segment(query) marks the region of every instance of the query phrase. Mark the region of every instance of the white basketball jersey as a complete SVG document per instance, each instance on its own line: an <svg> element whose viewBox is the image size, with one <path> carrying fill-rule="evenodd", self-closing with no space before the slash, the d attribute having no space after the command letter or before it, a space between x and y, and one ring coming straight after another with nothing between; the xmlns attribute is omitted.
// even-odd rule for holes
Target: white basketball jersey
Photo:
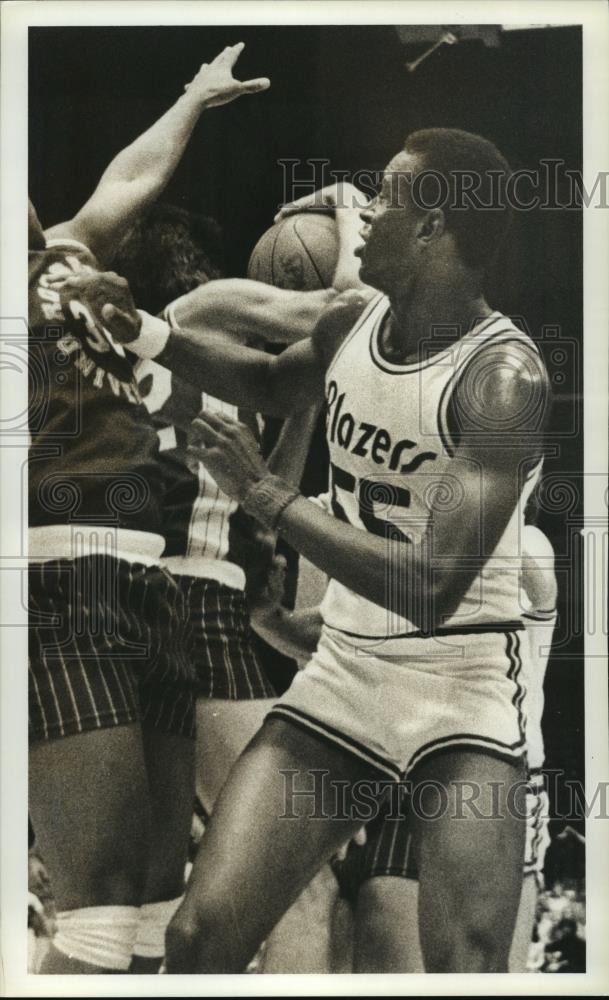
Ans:
<svg viewBox="0 0 609 1000"><path fill-rule="evenodd" d="M452 393L467 362L486 345L517 340L535 349L530 339L497 311L473 327L468 333L439 350L437 341L430 344L430 357L410 364L394 364L383 358L379 344L382 326L391 306L385 296L375 296L335 355L326 374L327 438L330 456L330 478L332 513L353 526L388 539L388 588L392 586L394 607L409 585L402 541L417 541L426 530L431 505L460 505L460 483L450 474L455 445L449 429L448 410ZM522 511L540 471L541 464L523 474L520 500L493 554L469 588L456 612L442 625L457 629L520 622L519 577L521 551ZM363 598L336 580L331 581L321 606L324 623L355 637L396 638L418 631L406 617L406 600L400 601L405 613L391 612Z"/></svg>

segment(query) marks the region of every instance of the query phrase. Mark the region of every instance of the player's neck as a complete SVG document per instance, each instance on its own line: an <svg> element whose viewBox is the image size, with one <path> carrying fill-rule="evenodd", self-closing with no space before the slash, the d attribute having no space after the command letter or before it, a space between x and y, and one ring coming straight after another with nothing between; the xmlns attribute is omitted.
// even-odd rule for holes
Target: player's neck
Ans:
<svg viewBox="0 0 609 1000"><path fill-rule="evenodd" d="M434 331L440 328L460 331L459 336L465 335L475 321L486 317L492 312L479 288L473 284L469 286L457 281L453 282L444 278L440 286L434 283L426 282L408 290L403 294L390 295L391 319L387 326L383 340L386 349L400 361L418 360L424 342L428 345ZM426 354L430 353L427 346Z"/></svg>

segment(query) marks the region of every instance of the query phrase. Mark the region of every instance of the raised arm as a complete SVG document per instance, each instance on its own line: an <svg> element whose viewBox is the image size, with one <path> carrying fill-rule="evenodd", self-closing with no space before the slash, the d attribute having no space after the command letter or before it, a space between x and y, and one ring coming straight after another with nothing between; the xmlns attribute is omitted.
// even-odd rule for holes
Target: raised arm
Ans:
<svg viewBox="0 0 609 1000"><path fill-rule="evenodd" d="M210 64L204 64L178 100L155 124L115 157L102 176L94 193L73 219L50 228L46 234L48 238L73 238L83 243L103 262L115 250L116 245L143 209L157 199L177 167L196 124L203 110L231 102L241 95L255 93L267 89L270 84L266 77L243 82L233 79L233 67L245 45L239 44L225 48Z"/></svg>
<svg viewBox="0 0 609 1000"><path fill-rule="evenodd" d="M513 345L484 350L480 373L486 377L477 379L475 363L470 366L470 379L462 379L455 411L471 415L461 423L462 439L445 483L440 485L425 534L418 543L390 542L329 516L277 478L269 475L245 428L225 418L207 415L195 421L203 442L199 453L221 487L268 527L275 528L299 552L332 577L377 604L403 614L419 628L431 629L453 614L475 578L491 556L514 511L519 496L519 479L524 463L535 460L540 453L542 424L547 407L547 380L541 361L527 348ZM403 587L387 586L389 561L397 554L396 567L406 565ZM443 486L452 494L456 489L459 503L442 504ZM477 383L474 414L470 390Z"/></svg>

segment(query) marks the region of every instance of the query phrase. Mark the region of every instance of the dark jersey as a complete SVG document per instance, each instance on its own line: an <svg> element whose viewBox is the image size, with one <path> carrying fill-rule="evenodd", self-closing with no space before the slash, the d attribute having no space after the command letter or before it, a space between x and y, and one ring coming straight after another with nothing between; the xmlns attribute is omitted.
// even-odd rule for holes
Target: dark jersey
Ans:
<svg viewBox="0 0 609 1000"><path fill-rule="evenodd" d="M29 478L29 526L68 524L106 525L160 534L163 486L158 459L158 438L135 382L132 362L110 334L97 324L82 303L74 301L63 311L58 290L50 286L50 279L96 268L96 262L88 250L76 241L51 241L45 250L29 252L29 421L30 437Z"/></svg>

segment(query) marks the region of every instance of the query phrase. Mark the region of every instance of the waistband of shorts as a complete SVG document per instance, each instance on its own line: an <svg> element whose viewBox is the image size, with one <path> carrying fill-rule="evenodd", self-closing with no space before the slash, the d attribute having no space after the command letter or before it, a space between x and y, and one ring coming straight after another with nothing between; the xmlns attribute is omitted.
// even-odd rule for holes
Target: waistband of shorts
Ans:
<svg viewBox="0 0 609 1000"><path fill-rule="evenodd" d="M235 590L244 590L246 580L244 571L239 565L223 560L188 555L186 556L166 556L161 561L162 566L174 576L182 575L213 580Z"/></svg>
<svg viewBox="0 0 609 1000"><path fill-rule="evenodd" d="M323 630L332 639L344 645L353 647L363 653L376 656L381 659L409 656L432 655L435 648L440 656L443 647L461 643L481 645L488 642L495 636L524 631L523 622L514 620L498 623L481 623L469 626L439 627L431 633L426 633L416 630L409 632L384 636L360 634L337 628L324 621Z"/></svg>
<svg viewBox="0 0 609 1000"><path fill-rule="evenodd" d="M52 560L81 558L94 555L103 555L145 565L159 565L161 554L166 544L162 536L155 533L101 525L72 524L30 527L28 531L28 557L31 562L47 562Z"/></svg>

